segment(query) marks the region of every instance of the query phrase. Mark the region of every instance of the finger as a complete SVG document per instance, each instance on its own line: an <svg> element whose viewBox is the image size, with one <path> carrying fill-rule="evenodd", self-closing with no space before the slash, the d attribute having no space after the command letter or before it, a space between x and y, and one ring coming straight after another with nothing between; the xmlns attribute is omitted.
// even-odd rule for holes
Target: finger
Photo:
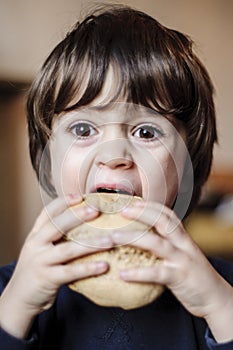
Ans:
<svg viewBox="0 0 233 350"><path fill-rule="evenodd" d="M167 240L155 233L149 232L144 233L138 232L114 232L112 236L113 236L113 240L115 244L120 245L128 245L136 247L143 250L149 251L157 257L165 259L174 259L178 253L176 248Z"/></svg>
<svg viewBox="0 0 233 350"><path fill-rule="evenodd" d="M133 268L122 270L120 272L120 277L124 280L130 282L152 283L156 283L164 285L167 285L171 283L174 278L173 279L174 272L173 274L173 269L168 265L167 265L162 261L157 261L153 266L147 267L143 267Z"/></svg>
<svg viewBox="0 0 233 350"><path fill-rule="evenodd" d="M70 264L55 266L53 272L53 276L55 276L57 286L58 285L60 285L70 283L73 281L93 276L96 276L104 273L108 271L109 267L108 263L104 261L93 261L95 262L81 263Z"/></svg>
<svg viewBox="0 0 233 350"><path fill-rule="evenodd" d="M47 255L47 263L50 265L55 265L62 264L85 255L88 255L97 252L103 251L109 249L113 247L113 240L109 235L104 237L95 238L87 240L81 242L83 244L72 241L66 241L58 244L49 249L49 255L48 251L44 253Z"/></svg>
<svg viewBox="0 0 233 350"><path fill-rule="evenodd" d="M168 208L158 203L152 203L140 202L136 205L133 205L129 207L122 211L122 215L130 219L134 219L142 222L146 224L151 227L154 227L158 234L174 243L177 247L183 245L185 237L189 235L185 231L181 222L176 216L174 212Z"/></svg>
<svg viewBox="0 0 233 350"><path fill-rule="evenodd" d="M93 219L99 215L98 211L94 208L86 205L75 208L68 208L59 215L48 222L45 226L40 229L40 232L35 232L36 240L41 243L54 242L59 239L70 230L77 226L81 225L83 222L88 221Z"/></svg>
<svg viewBox="0 0 233 350"><path fill-rule="evenodd" d="M59 197L54 200L47 205L42 211L35 222L34 229L36 231L40 230L41 228L42 227L54 217L60 214L66 209L71 206L82 202L82 198L80 195L70 195L63 197Z"/></svg>
<svg viewBox="0 0 233 350"><path fill-rule="evenodd" d="M181 224L181 220L177 217L173 210L159 203L138 201L127 207L122 210L122 214L125 216L133 216L133 218L137 218L138 220L143 222L153 227L162 217L166 220L166 233L168 234L174 229Z"/></svg>

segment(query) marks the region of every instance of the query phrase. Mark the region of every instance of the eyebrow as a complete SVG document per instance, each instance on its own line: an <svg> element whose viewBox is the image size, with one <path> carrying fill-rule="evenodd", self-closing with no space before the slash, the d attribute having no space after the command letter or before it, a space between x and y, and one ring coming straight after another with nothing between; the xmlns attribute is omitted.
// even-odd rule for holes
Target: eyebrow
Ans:
<svg viewBox="0 0 233 350"><path fill-rule="evenodd" d="M128 107L127 110L130 109L134 112L143 112L143 109L146 109L146 113L147 113L153 116L163 116L163 115L150 107L148 107L141 105L135 105L134 103L126 102L110 102L102 105L87 106L89 105L83 107L83 110L88 109L88 110L97 111L105 111L113 109L112 105L113 106L116 104L124 104ZM79 110L81 109L77 109L77 111ZM166 117L165 114L164 117ZM133 109L132 107L133 105Z"/></svg>
<svg viewBox="0 0 233 350"><path fill-rule="evenodd" d="M129 112L129 113L128 117L131 119L133 115L134 111L135 112L137 113L137 117L141 119L145 116L145 111L148 116L155 118L158 117L165 119L170 122L173 126L177 126L177 119L173 117L170 115L164 115L160 113L153 109L154 108L144 106L139 104L139 105L133 103L127 102L109 102L104 104L90 105L82 106L69 111L68 113L75 113L81 112L86 113L89 111L98 112L96 113L103 111L109 111L114 110L114 105L115 107L118 103L121 107L123 105L124 109L123 112L125 113ZM61 116L62 120L66 113L65 114ZM101 115L99 117L101 120Z"/></svg>

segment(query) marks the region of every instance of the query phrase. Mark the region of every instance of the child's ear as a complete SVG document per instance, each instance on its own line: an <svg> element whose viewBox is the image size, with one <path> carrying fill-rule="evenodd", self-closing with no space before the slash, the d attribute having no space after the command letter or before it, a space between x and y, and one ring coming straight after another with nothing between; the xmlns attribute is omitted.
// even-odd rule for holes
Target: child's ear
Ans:
<svg viewBox="0 0 233 350"><path fill-rule="evenodd" d="M44 191L52 198L53 198L57 197L57 195L54 184L53 178L48 173L41 176L40 181L40 183Z"/></svg>
<svg viewBox="0 0 233 350"><path fill-rule="evenodd" d="M52 177L51 164L50 152L47 146L45 150L44 148L43 154L41 158L40 164L39 175L39 182L42 187L49 196L53 198L57 197L57 194L55 189L53 175Z"/></svg>
<svg viewBox="0 0 233 350"><path fill-rule="evenodd" d="M179 189L179 194L184 194L189 192L193 190L193 181L190 179L183 176Z"/></svg>
<svg viewBox="0 0 233 350"><path fill-rule="evenodd" d="M177 216L182 220L186 217L186 216L189 211L191 201L192 203L193 193L193 187L194 183L193 178L193 173L192 166L189 171L185 170L179 187L176 199L174 204L173 209Z"/></svg>
<svg viewBox="0 0 233 350"><path fill-rule="evenodd" d="M183 173L181 181L179 188L179 192L180 194L184 194L188 193L193 192L194 182L194 176L193 167L191 159L189 155L187 155L183 171Z"/></svg>

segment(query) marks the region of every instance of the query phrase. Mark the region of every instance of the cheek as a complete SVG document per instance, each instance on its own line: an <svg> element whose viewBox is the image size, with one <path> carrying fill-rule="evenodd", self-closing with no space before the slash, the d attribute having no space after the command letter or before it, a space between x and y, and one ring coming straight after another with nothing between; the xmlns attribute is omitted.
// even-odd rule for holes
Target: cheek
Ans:
<svg viewBox="0 0 233 350"><path fill-rule="evenodd" d="M75 152L75 149L70 148L67 152L57 150L55 154L52 154L52 175L53 181L56 191L59 196L62 196L73 193L81 194L82 192L79 181L80 177L80 166L83 160L79 153Z"/></svg>
<svg viewBox="0 0 233 350"><path fill-rule="evenodd" d="M177 171L177 167L172 157L169 153L165 152L159 155L153 156L153 160L147 160L144 164L144 168L141 167L141 175L143 191L143 197L145 200L158 202L167 206L171 207L176 197L178 191L179 183L180 176Z"/></svg>

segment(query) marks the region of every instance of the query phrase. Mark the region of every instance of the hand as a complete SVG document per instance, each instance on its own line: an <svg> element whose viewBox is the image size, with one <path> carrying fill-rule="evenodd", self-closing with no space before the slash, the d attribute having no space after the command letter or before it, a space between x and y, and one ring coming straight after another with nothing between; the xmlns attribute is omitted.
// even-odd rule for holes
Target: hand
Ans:
<svg viewBox="0 0 233 350"><path fill-rule="evenodd" d="M81 207L78 206L71 209L69 207L80 202L83 198L74 198L69 196L63 199L57 198L46 207L39 216L31 232L28 236L22 249L13 275L2 295L0 299L0 325L10 333L18 337L24 337L28 330L34 317L42 311L49 308L53 303L58 290L61 285L86 277L103 273L107 271L108 267L107 263L103 262L98 262L74 264L67 263L73 259L100 250L97 246L102 247L101 249L106 249L112 247L112 241L110 237L99 238L98 241L89 241L81 245L68 240L58 244L53 244L61 239L64 233L85 221L95 218L99 214L96 210L85 205Z"/></svg>
<svg viewBox="0 0 233 350"><path fill-rule="evenodd" d="M151 232L144 234L138 232L134 233L130 232L125 233L117 232L113 235L114 244L129 244L149 251L156 256L160 258L160 262L150 267L138 267L121 271L121 277L126 281L149 282L159 283L167 286L188 311L194 315L205 318L209 325L215 337L221 340L229 339L230 334L232 335L232 330L227 330L226 323L228 319L231 326L233 323L232 315L233 299L233 289L215 270L201 251L185 230L182 224L176 216L173 211L157 203L147 203L139 201L121 213L126 217L144 222L154 229L155 233ZM225 318L221 316L225 314Z"/></svg>

